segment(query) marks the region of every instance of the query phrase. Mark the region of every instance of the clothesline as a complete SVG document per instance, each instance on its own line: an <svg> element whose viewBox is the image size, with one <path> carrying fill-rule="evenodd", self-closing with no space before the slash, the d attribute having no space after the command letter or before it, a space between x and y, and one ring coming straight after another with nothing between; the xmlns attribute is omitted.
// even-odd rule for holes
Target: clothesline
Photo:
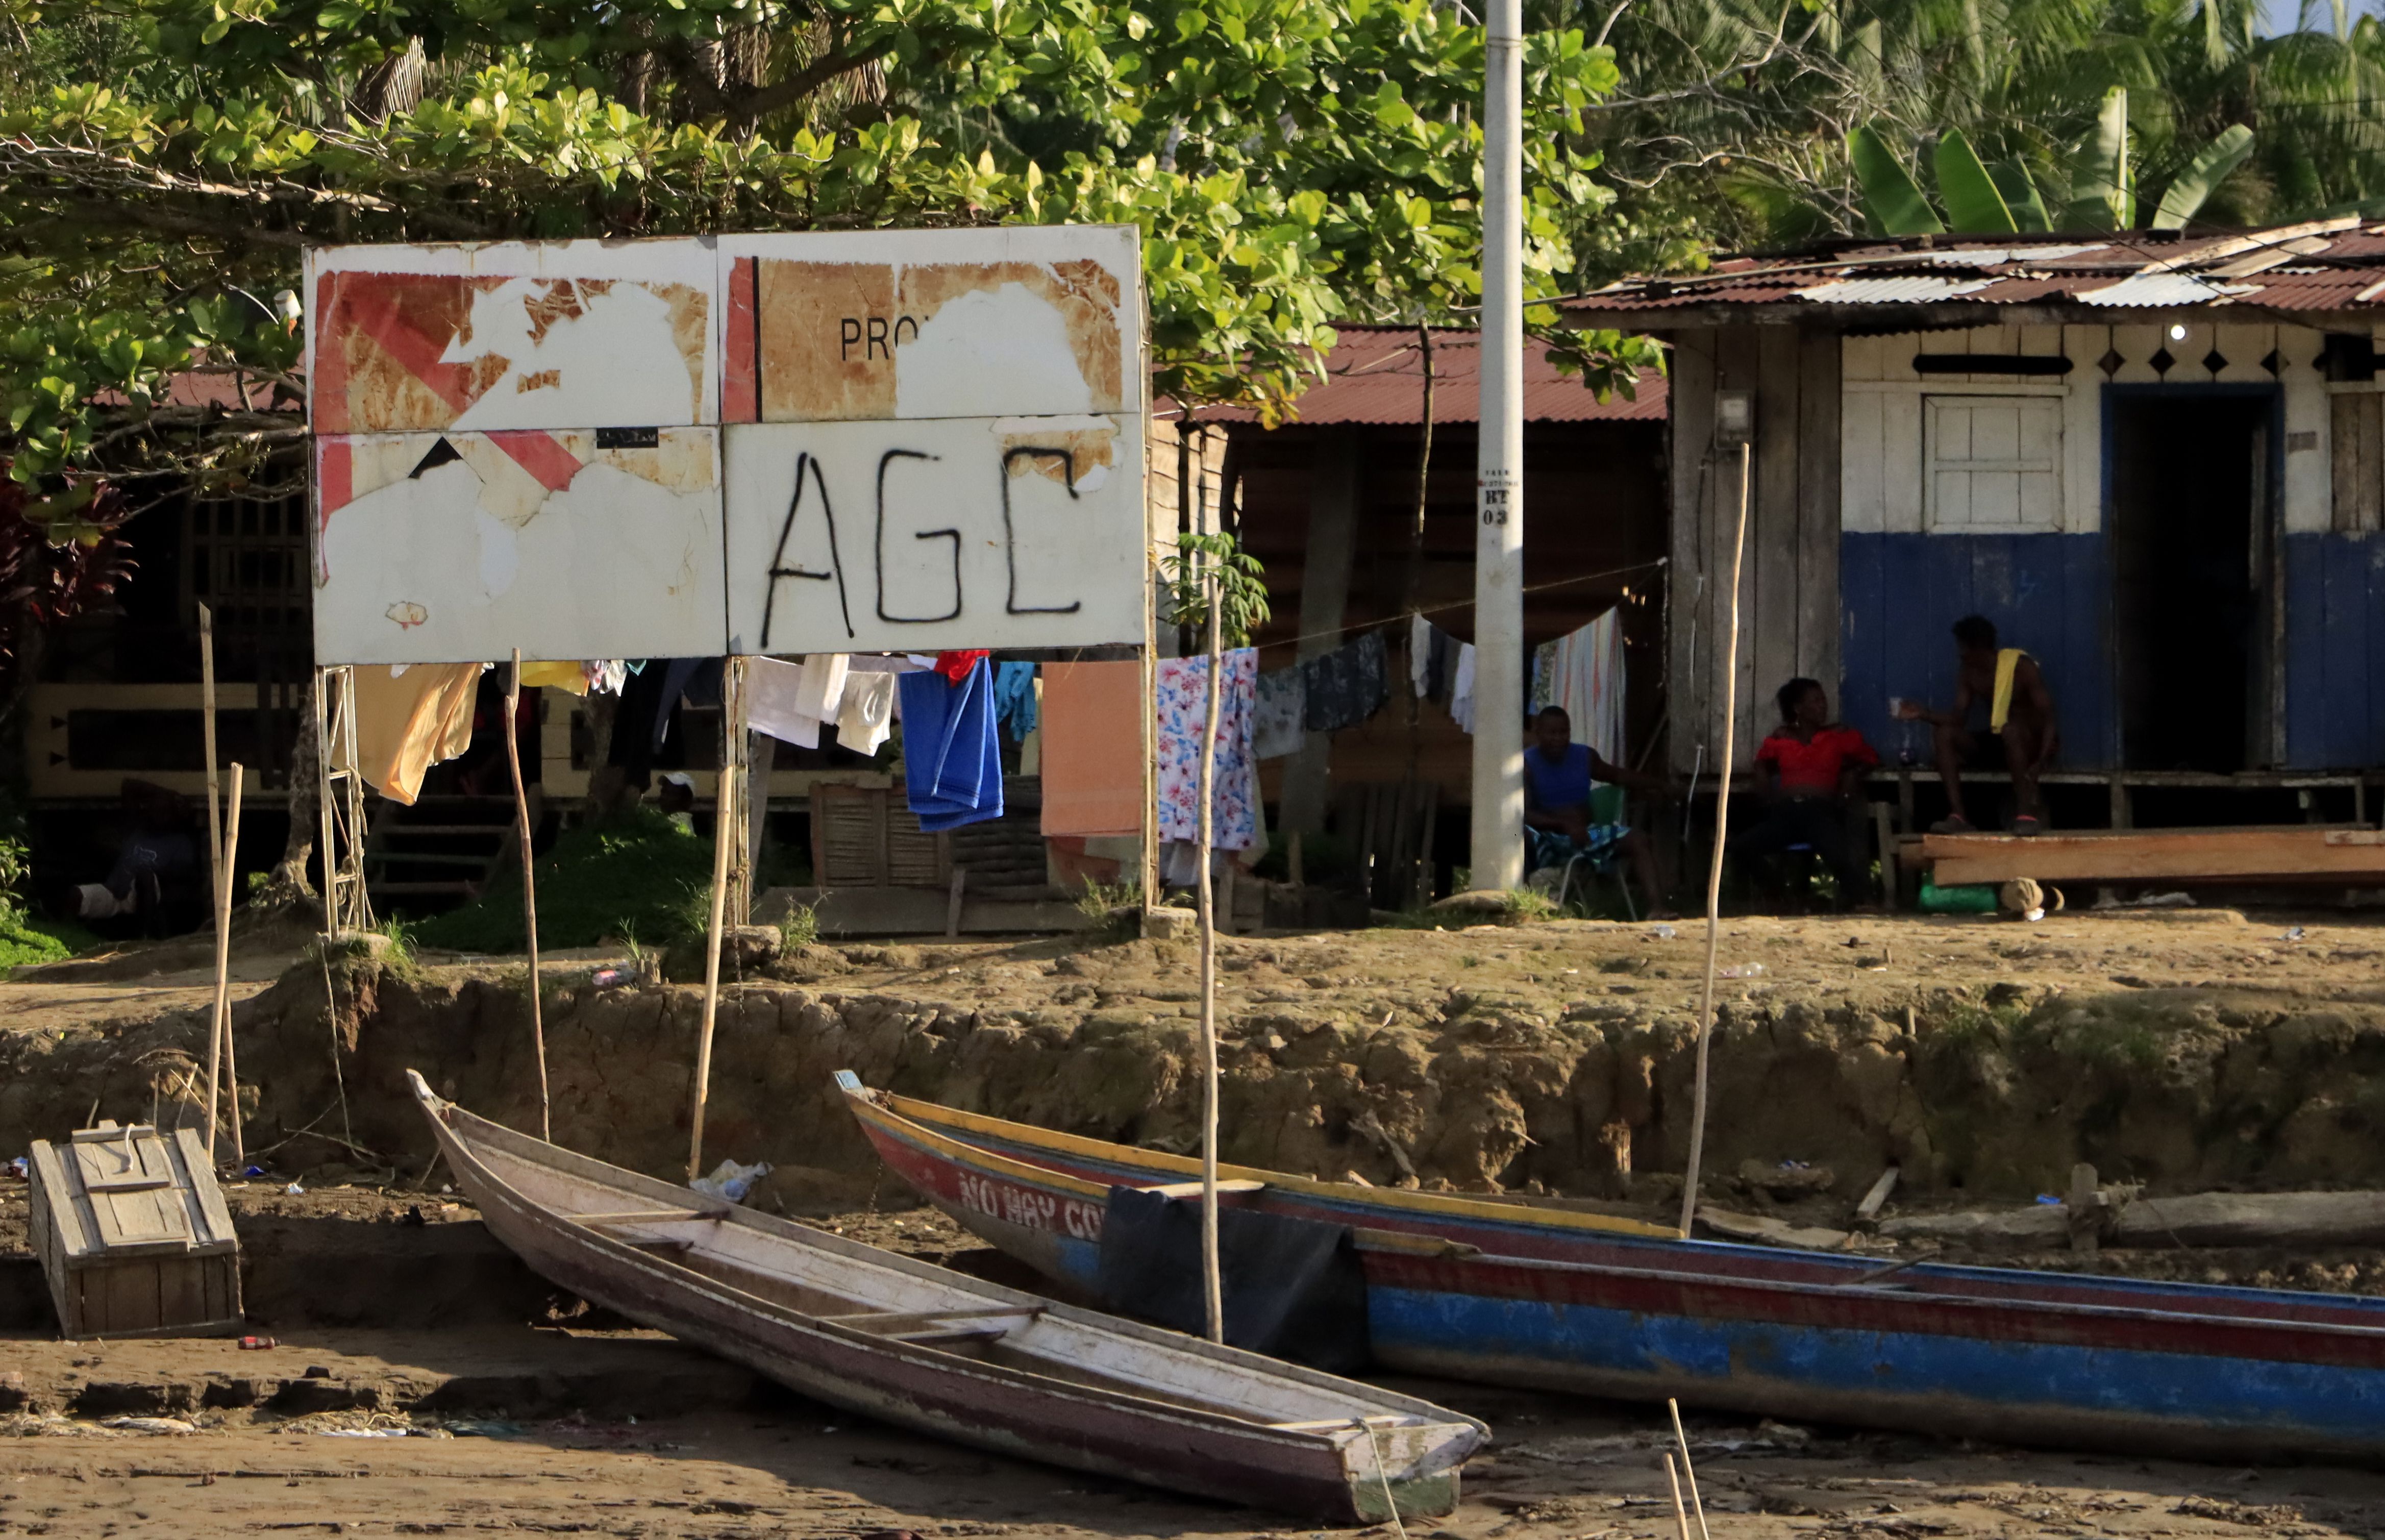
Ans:
<svg viewBox="0 0 2385 1540"><path fill-rule="evenodd" d="M1661 557L1652 560L1610 570L1527 585L1518 590L1519 595L1535 593L1667 566L1670 557ZM1368 628L1363 625L1341 627L1267 641L1257 645L1267 648L1295 645L1305 640L1341 636ZM1472 607L1472 599L1424 607L1370 623L1377 625L1395 624L1406 619L1408 614L1428 616Z"/></svg>

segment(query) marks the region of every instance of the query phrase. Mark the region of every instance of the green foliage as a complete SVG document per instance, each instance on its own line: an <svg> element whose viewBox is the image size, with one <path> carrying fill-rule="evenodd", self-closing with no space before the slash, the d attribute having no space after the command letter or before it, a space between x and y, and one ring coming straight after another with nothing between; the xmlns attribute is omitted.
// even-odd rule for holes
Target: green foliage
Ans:
<svg viewBox="0 0 2385 1540"><path fill-rule="evenodd" d="M2166 190L2150 227L2158 230L2179 230L2200 209L2221 182L2249 157L2255 138L2250 127L2232 125L2197 155Z"/></svg>
<svg viewBox="0 0 2385 1540"><path fill-rule="evenodd" d="M782 952L792 952L817 944L819 933L817 906L792 904L778 926Z"/></svg>
<svg viewBox="0 0 2385 1540"><path fill-rule="evenodd" d="M0 973L16 967L62 960L101 944L98 936L69 921L56 921L35 919L13 905L0 910Z"/></svg>
<svg viewBox="0 0 2385 1540"><path fill-rule="evenodd" d="M1965 232L2014 232L2019 227L1994 179L1959 129L1950 129L1939 137L1934 157L1939 189L1946 206L1950 228ZM2026 169L2016 167L2015 171L2025 179Z"/></svg>
<svg viewBox="0 0 2385 1540"><path fill-rule="evenodd" d="M1242 548L1238 536L1225 532L1205 534L1180 533L1178 552L1162 559L1162 579L1169 620L1205 635L1212 584L1217 595L1221 645L1227 648L1247 645L1250 635L1270 618L1263 565Z"/></svg>
<svg viewBox="0 0 2385 1540"><path fill-rule="evenodd" d="M556 948L595 945L608 937L636 937L652 945L702 936L706 933L712 856L710 845L651 808L639 807L607 820L567 831L536 864L541 944ZM492 954L520 952L527 944L518 869L507 869L473 903L410 927L411 938L418 945Z"/></svg>
<svg viewBox="0 0 2385 1540"><path fill-rule="evenodd" d="M1889 148L1876 125L1865 124L1849 136L1849 155L1863 190L1865 207L1874 228L1880 233L1898 236L1942 232L1946 229L1899 157Z"/></svg>
<svg viewBox="0 0 2385 1540"><path fill-rule="evenodd" d="M2134 198L2129 175L2129 95L2125 88L2116 86L2104 94L2096 119L2072 149L2068 157L2074 169L2071 200L2065 213L2065 228L2097 232L2127 229L2134 224Z"/></svg>
<svg viewBox="0 0 2385 1540"><path fill-rule="evenodd" d="M597 8L554 0L92 0L72 8L0 0L0 390L14 477L43 488L79 470L242 486L303 432L284 409L302 402L300 338L287 318L304 244L1022 223L1131 223L1143 230L1157 390L1184 401L1241 400L1273 419L1288 411L1339 319L1446 319L1479 296L1481 29L1430 0L627 0ZM1544 296L1576 286L1573 256L1613 196L1594 180L1581 114L1616 85L1614 53L1559 28L1533 32L1526 47L1527 288ZM169 377L196 368L227 383L221 404L169 397ZM1601 386L1613 382L1595 337L1581 344Z"/></svg>

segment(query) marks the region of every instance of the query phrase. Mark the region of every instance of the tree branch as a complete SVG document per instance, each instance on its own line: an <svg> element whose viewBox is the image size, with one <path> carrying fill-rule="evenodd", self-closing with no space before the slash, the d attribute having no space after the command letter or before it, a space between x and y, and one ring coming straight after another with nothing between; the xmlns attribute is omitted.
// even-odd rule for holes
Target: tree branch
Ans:
<svg viewBox="0 0 2385 1540"><path fill-rule="evenodd" d="M731 105L731 117L740 123L749 123L768 114L797 104L831 81L885 56L893 51L896 40L891 35L862 50L849 53L842 48L833 49L785 80L756 91Z"/></svg>

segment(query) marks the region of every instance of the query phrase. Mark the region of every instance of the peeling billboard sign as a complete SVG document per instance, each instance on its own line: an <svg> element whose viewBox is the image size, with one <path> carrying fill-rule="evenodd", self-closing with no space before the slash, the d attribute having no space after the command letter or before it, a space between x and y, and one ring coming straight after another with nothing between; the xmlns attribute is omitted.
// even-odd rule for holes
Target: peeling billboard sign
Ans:
<svg viewBox="0 0 2385 1540"><path fill-rule="evenodd" d="M382 663L599 657L1100 645L1141 639L1146 393L1138 232L1129 227L1015 228L318 250L307 256L309 392L318 444L316 655L324 663Z"/></svg>
<svg viewBox="0 0 2385 1540"><path fill-rule="evenodd" d="M1141 385L1127 370L1141 354L1138 232L1124 227L1020 227L971 232L894 232L722 238L719 247L726 274L724 418L730 421L810 421L1117 413L1138 406Z"/></svg>
<svg viewBox="0 0 2385 1540"><path fill-rule="evenodd" d="M718 421L717 310L718 258L710 240L676 239L618 243L337 248L310 251L307 274L310 410L317 432L705 425Z"/></svg>
<svg viewBox="0 0 2385 1540"><path fill-rule="evenodd" d="M528 658L718 656L725 647L718 429L663 428L318 436L315 608L318 657L346 664L499 661L518 645Z"/></svg>
<svg viewBox="0 0 2385 1540"><path fill-rule="evenodd" d="M1131 417L1086 416L792 424L732 424L725 429L730 651L751 654L1093 645L1141 634L1141 442Z"/></svg>

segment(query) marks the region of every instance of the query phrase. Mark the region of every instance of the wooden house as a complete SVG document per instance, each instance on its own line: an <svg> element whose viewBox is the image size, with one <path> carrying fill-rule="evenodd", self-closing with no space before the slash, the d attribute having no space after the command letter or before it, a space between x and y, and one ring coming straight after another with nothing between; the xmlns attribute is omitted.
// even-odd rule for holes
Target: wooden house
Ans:
<svg viewBox="0 0 2385 1540"><path fill-rule="evenodd" d="M2377 343L2385 331L2385 229L2350 217L2235 235L2126 234L1861 241L1792 256L1724 262L1696 278L1627 280L1569 307L1581 324L1649 331L1672 346L1667 760L1679 771L1713 768L1721 673L1714 666L1742 460L1729 422L1752 411L1736 759L1742 770L1773 719L1772 690L1800 673L1828 682L1844 720L1865 730L1912 783L1930 780L1928 731L1890 720L1892 695L1951 705L1957 666L1951 622L1978 612L2038 658L2054 693L2062 733L2055 809L2068 822L2131 823L2147 799L2168 799L2163 820L2368 817L2366 787L2385 756L2385 434Z"/></svg>

